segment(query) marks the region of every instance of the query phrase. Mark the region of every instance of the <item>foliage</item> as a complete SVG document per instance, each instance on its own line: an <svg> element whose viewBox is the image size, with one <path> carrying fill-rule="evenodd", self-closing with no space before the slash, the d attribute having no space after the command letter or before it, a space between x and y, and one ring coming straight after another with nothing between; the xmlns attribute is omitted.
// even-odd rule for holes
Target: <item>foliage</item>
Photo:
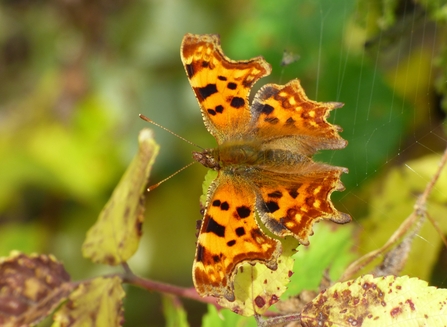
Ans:
<svg viewBox="0 0 447 327"><path fill-rule="evenodd" d="M354 257L381 247L411 211L417 198L436 171L445 140L445 116L447 87L446 6L439 0L393 1L365 1L345 0L335 3L319 0L246 1L242 2L170 1L49 2L9 1L0 4L0 224L0 265L11 264L24 271L23 261L31 278L20 280L11 277L1 291L18 289L30 296L25 305L20 304L13 318L5 314L4 299L0 301L0 316L27 322L38 321L66 299L55 319L62 325L70 317L66 307L74 306L76 317L84 316L83 299L76 298L81 293L98 303L86 309L100 311L117 305L121 308L105 318L122 325L121 301L123 296L120 281L157 291L135 299L130 289L124 305L126 325L200 325L204 308L181 307L177 298L159 296L166 286L130 278L128 273L84 260L80 251L82 243L93 244L101 258L90 252L96 262L120 264L127 261L137 274L175 285L191 285L191 264L194 256L195 220L200 218L198 201L204 170L191 168L149 194L149 212L140 236L141 215L132 215L133 221L119 227L95 229L110 233L85 241L85 231L92 226L137 148L135 140L143 125L136 115L141 112L205 148L213 142L201 124L197 105L184 75L178 54L180 41L184 33L219 33L230 58L242 59L262 55L273 64L273 74L267 81L281 84L298 77L311 98L321 101L341 101L346 105L331 116L331 120L344 128L342 136L350 141L348 147L335 153L321 153L321 160L350 168L350 174L342 178L347 190L339 195L336 207L354 216L354 224L335 229L323 225L316 229L309 248L299 247L287 293L280 302L292 301L291 312L278 306L275 310L289 314L301 312L295 296L303 290L312 290L305 302L315 304L314 296L323 288L329 293L346 286L346 282L330 287L322 276L328 268L331 281L337 280ZM434 224L425 223L420 230L421 238L414 238L403 272L442 287L444 271L439 269L444 247ZM187 162L191 148L156 130L156 138L162 147L150 181L158 181ZM123 193L114 192L106 208L114 208L109 216L103 211L102 219L125 213L131 202L134 214L142 209L139 191L145 188L146 177L135 180L126 179L125 194L138 189L129 202L117 204ZM255 326L255 319L236 315L228 310L217 310L213 302L203 319L203 326ZM426 204L427 211L445 234L445 175L441 175ZM441 294L420 281L404 277L395 280L420 296ZM299 60L284 67L279 66L285 49L299 55ZM52 286L53 292L34 293L54 274L62 278ZM385 254L381 253L363 271L368 272L380 265ZM53 269L43 275L34 269L43 263ZM174 294L194 298L192 288ZM107 289L112 292L111 303L99 292ZM97 247L102 238L108 242L104 250ZM34 252L51 253L56 256L30 255ZM14 248L26 254L10 253ZM278 311L266 311L271 318ZM2 279L8 270L0 269ZM5 304L14 303L9 297Z"/></svg>

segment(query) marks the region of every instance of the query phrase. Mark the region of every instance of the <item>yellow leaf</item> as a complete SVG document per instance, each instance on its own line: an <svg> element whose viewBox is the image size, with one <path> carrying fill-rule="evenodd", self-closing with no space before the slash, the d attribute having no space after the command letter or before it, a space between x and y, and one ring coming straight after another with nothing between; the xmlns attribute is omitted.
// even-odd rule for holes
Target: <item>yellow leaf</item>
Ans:
<svg viewBox="0 0 447 327"><path fill-rule="evenodd" d="M320 294L301 311L301 324L307 326L353 326L372 327L391 326L395 327L428 326L434 327L447 325L447 290L428 286L426 282L416 278L388 276L375 278L371 275L367 275L354 280L336 284Z"/></svg>
<svg viewBox="0 0 447 327"><path fill-rule="evenodd" d="M283 250L278 260L278 266L276 270L271 270L264 265L259 263L253 266L248 263L242 265L239 269L235 277L234 284L235 301L231 302L223 298L219 298L219 304L243 316L252 316L256 314L260 315L269 309L269 307L278 301L280 297L287 289L286 285L290 282L290 278L293 272L294 260L292 255L296 253L296 249L298 245L298 241L293 238L289 237L281 240Z"/></svg>
<svg viewBox="0 0 447 327"><path fill-rule="evenodd" d="M421 194L438 168L440 156L439 154L426 156L409 162L403 166L394 168L389 172L380 186L374 185L374 190L380 190L369 198L369 213L367 219L362 220L363 231L359 248L365 253L376 249L382 246L399 226L412 212L417 199L416 195ZM442 241L437 232L430 222L426 221L419 232L413 243L409 258L402 273L425 279L430 279L433 265L437 259L438 253L443 246ZM447 178L447 172L443 171L429 198L427 205L427 212L437 223L442 232L447 233L447 222L445 218L447 214L446 182ZM367 266L366 271L370 271Z"/></svg>
<svg viewBox="0 0 447 327"><path fill-rule="evenodd" d="M154 141L152 137L152 132L148 129L143 129L139 135L139 150L114 191L111 197L103 209L97 221L90 229L87 233L86 239L82 247L84 257L90 258L93 262L113 265L117 265L127 261L137 250L141 234L141 229L144 218L144 202L146 190L146 186L150 171L158 150L158 146Z"/></svg>
<svg viewBox="0 0 447 327"><path fill-rule="evenodd" d="M121 285L122 280L117 276L110 278L100 277L81 284L72 293L69 297L69 301L61 307L54 316L54 322L52 327L64 327L68 326L73 327L105 326L110 327L121 326L123 322L122 298L126 295Z"/></svg>

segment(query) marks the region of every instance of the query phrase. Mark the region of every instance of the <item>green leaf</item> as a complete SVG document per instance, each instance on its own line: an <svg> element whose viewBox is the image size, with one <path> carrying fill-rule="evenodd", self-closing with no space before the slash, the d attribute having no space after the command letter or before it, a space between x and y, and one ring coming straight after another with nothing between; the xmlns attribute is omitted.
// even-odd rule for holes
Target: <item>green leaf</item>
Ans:
<svg viewBox="0 0 447 327"><path fill-rule="evenodd" d="M187 321L187 316L185 311L177 297L165 294L162 299L163 301L163 308L164 316L166 320L166 327L188 327L189 325Z"/></svg>
<svg viewBox="0 0 447 327"><path fill-rule="evenodd" d="M207 197L208 189L211 184L216 178L218 173L216 171L209 169L211 170L208 170L205 176L205 178L202 184L202 194L200 197L200 203L203 208L206 206Z"/></svg>
<svg viewBox="0 0 447 327"><path fill-rule="evenodd" d="M113 265L117 265L127 261L137 250L141 234L141 229L144 218L144 201L146 192L146 184L156 155L158 151L158 146L152 138L152 132L148 129L143 129L139 135L139 148L138 152L114 191L111 197L101 212L97 222L93 225L87 233L86 239L82 247L84 257L90 258L93 262Z"/></svg>
<svg viewBox="0 0 447 327"><path fill-rule="evenodd" d="M122 279L116 276L109 278L99 277L87 282L81 283L72 293L69 297L69 301L62 306L54 315L54 322L52 327L64 327L69 326L73 327L104 326L113 327L122 325L123 321L122 313L123 313L122 303L125 293L121 285Z"/></svg>
<svg viewBox="0 0 447 327"><path fill-rule="evenodd" d="M314 226L314 234L310 239L310 245L306 247L301 245L298 249L298 253L294 255L295 262L293 270L294 273L292 277L287 291L283 297L290 296L295 296L303 290L317 290L327 269L332 280L337 280L349 263L353 261L356 257L355 253L352 250L355 244L353 241L353 225L335 225L332 223L319 223Z"/></svg>
<svg viewBox="0 0 447 327"><path fill-rule="evenodd" d="M225 309L218 311L214 305L208 305L208 313L204 315L202 323L202 327L225 327L229 326L238 327L256 327L257 325L255 319L252 317L247 317L238 315L234 313L229 310Z"/></svg>

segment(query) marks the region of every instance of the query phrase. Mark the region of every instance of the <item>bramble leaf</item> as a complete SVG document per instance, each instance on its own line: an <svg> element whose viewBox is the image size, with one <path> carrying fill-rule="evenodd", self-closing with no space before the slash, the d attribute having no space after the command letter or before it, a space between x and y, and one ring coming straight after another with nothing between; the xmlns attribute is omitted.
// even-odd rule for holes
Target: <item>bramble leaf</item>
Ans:
<svg viewBox="0 0 447 327"><path fill-rule="evenodd" d="M123 312L122 303L125 293L121 285L122 281L118 276L110 278L102 277L96 278L90 281L82 283L75 289L69 297L69 301L62 306L55 314L53 318L54 320L52 327L68 327L109 326L107 327L121 326L124 321L122 316Z"/></svg>
<svg viewBox="0 0 447 327"><path fill-rule="evenodd" d="M278 260L278 266L276 270L272 270L262 264L252 265L248 263L243 264L239 269L234 279L234 291L236 300L231 302L223 298L219 298L219 304L243 316L252 316L256 314L261 315L270 308L270 306L277 302L282 294L286 291L290 278L293 273L294 260L293 255L296 251L299 242L293 238L289 237L281 240L283 248L282 252Z"/></svg>
<svg viewBox="0 0 447 327"><path fill-rule="evenodd" d="M366 275L358 279L336 284L320 294L301 311L301 324L307 326L360 326L365 327L372 326L376 327L385 326L401 327L416 326L445 326L447 322L447 290L428 286L427 282L406 276L399 277L389 276L375 278L371 275Z"/></svg>
<svg viewBox="0 0 447 327"><path fill-rule="evenodd" d="M146 192L146 186L150 171L158 151L158 146L152 138L152 132L148 129L143 129L139 135L139 149L136 155L115 189L111 197L103 209L97 221L89 230L85 241L82 247L84 257L90 258L93 262L112 265L117 265L127 261L137 250L141 234L141 229L144 219L144 201Z"/></svg>
<svg viewBox="0 0 447 327"><path fill-rule="evenodd" d="M70 277L61 263L57 262L53 256L41 255L32 255L30 256L16 252L5 258L0 258L0 325L5 327L24 326L32 325L37 323L50 313L68 296L72 289L72 285L70 282Z"/></svg>

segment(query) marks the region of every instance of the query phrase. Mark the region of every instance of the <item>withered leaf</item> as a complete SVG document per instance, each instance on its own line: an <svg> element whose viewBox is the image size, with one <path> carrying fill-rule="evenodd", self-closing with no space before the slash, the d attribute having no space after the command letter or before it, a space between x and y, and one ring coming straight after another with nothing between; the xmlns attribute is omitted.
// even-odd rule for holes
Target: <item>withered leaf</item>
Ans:
<svg viewBox="0 0 447 327"><path fill-rule="evenodd" d="M72 289L69 275L61 264L52 255L33 255L29 256L21 253L16 252L5 258L0 258L0 325L9 327L33 325L37 323L53 311L56 306L68 296Z"/></svg>

